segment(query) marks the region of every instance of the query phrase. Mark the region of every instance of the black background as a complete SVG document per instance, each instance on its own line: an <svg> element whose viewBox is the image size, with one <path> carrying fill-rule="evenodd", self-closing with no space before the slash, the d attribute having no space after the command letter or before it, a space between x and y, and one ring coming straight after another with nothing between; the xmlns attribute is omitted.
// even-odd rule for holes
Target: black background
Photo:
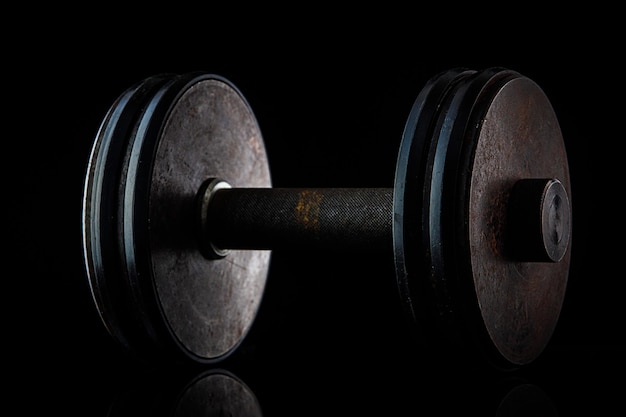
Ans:
<svg viewBox="0 0 626 417"><path fill-rule="evenodd" d="M586 13L566 18L537 9L498 14L480 20L462 11L413 10L398 14L302 10L221 11L209 6L206 11L170 7L156 17L147 9L133 16L126 10L71 11L82 14L79 20L63 17L69 10L38 10L38 16L57 13L39 23L26 20L15 35L23 42L9 47L5 81L9 91L5 157L5 203L11 250L5 262L5 346L10 349L5 366L16 365L7 382L26 399L19 402L27 412L39 407L64 414L103 415L121 394L143 390L148 406L158 400L144 392L176 389L199 369L145 366L127 358L105 332L92 306L83 265L80 229L81 194L89 150L101 119L118 94L135 82L161 72L209 71L224 76L237 85L254 109L266 143L274 186L392 186L396 155L408 110L426 80L440 71L458 66L479 69L497 65L514 69L536 81L549 96L561 124L570 165L574 224L571 273L560 321L550 345L535 364L514 372L500 373L458 358L454 352L421 350L405 333L390 258L340 254L274 254L267 291L254 328L239 352L223 364L252 387L266 415L382 410L405 416L436 408L444 413L473 410L492 415L509 388L528 381L545 391L561 416L582 410L611 410L624 389L623 270L620 265L618 220L622 210L614 200L619 188L599 156L619 152L620 122L612 113L620 79L611 59L621 52L606 24L592 30Z"/></svg>

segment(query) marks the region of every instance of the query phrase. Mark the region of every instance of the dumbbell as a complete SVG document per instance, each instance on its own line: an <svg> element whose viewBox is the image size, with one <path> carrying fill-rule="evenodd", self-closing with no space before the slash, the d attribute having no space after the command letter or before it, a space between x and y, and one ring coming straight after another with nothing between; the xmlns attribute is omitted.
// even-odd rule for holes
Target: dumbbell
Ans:
<svg viewBox="0 0 626 417"><path fill-rule="evenodd" d="M560 314L568 278L571 248L571 192L567 157L561 130L553 107L538 83L512 69L492 67L480 70L456 68L440 72L427 81L409 110L400 142L393 188L273 188L265 145L257 119L242 92L228 79L212 73L159 74L142 80L122 93L109 109L99 127L90 154L83 193L82 230L86 274L97 311L108 332L126 349L141 357L164 358L211 365L232 355L250 331L263 297L272 250L372 251L393 256L399 300L411 324L437 329L436 335L474 345L490 362L516 367L533 362L549 343Z"/></svg>

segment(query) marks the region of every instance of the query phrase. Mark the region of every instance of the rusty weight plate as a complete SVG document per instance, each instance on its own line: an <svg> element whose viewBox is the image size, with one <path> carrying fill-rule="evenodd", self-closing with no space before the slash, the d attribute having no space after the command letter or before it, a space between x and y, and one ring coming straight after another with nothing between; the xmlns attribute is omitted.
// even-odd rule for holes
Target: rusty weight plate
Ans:
<svg viewBox="0 0 626 417"><path fill-rule="evenodd" d="M397 164L394 203L394 245L397 279L404 306L410 316L427 337L435 333L464 346L479 349L494 365L506 367L524 365L536 359L546 346L558 321L568 279L571 240L567 242L568 248L560 262L526 262L515 259L507 247L511 226L507 225L510 193L517 180L532 178L555 178L562 183L567 195L571 196L567 158L558 121L550 103L538 85L520 74L503 68L490 68L480 71L457 69L443 72L429 81L416 100L406 125ZM569 207L563 212L569 217Z"/></svg>
<svg viewBox="0 0 626 417"><path fill-rule="evenodd" d="M231 354L249 331L261 302L269 265L270 251L233 251L223 260L206 260L198 249L195 220L196 195L205 179L217 176L238 187L271 187L271 182L267 158L259 126L245 98L228 80L211 74L193 73L182 75L164 75L147 79L123 94L112 107L102 124L93 147L85 188L83 215L83 232L88 278L99 313L110 333L127 348L142 357L154 357L175 352L180 358L209 363L223 359Z"/></svg>

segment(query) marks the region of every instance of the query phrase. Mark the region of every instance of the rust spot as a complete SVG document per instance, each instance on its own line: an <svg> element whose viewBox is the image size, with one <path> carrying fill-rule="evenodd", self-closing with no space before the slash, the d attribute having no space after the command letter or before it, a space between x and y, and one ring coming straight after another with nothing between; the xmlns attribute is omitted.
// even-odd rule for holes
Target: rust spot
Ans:
<svg viewBox="0 0 626 417"><path fill-rule="evenodd" d="M263 154L264 150L262 145L257 137L253 135L248 138L248 144L255 154Z"/></svg>
<svg viewBox="0 0 626 417"><path fill-rule="evenodd" d="M313 190L304 190L298 193L298 201L295 208L296 212L296 219L307 229L317 230L319 227L320 204L323 198L323 195Z"/></svg>

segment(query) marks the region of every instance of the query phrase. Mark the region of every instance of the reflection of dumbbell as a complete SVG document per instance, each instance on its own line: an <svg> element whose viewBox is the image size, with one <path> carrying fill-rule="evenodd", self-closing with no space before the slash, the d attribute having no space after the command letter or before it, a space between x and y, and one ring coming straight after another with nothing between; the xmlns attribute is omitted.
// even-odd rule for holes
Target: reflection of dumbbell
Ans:
<svg viewBox="0 0 626 417"><path fill-rule="evenodd" d="M414 103L407 120L398 155L394 188L272 189L265 147L256 118L240 91L226 79L210 74L161 75L146 79L123 93L106 114L93 146L84 189L83 224L84 253L91 290L101 318L111 334L125 346L141 355L176 355L202 363L214 363L230 355L249 332L263 296L272 248L393 251L400 299L412 321L429 323L451 337L475 342L494 363L519 366L533 361L547 345L558 319L564 297L570 262L571 209L568 163L560 128L551 104L537 84L517 72L497 67L479 71L456 69L443 72L429 80Z"/></svg>

